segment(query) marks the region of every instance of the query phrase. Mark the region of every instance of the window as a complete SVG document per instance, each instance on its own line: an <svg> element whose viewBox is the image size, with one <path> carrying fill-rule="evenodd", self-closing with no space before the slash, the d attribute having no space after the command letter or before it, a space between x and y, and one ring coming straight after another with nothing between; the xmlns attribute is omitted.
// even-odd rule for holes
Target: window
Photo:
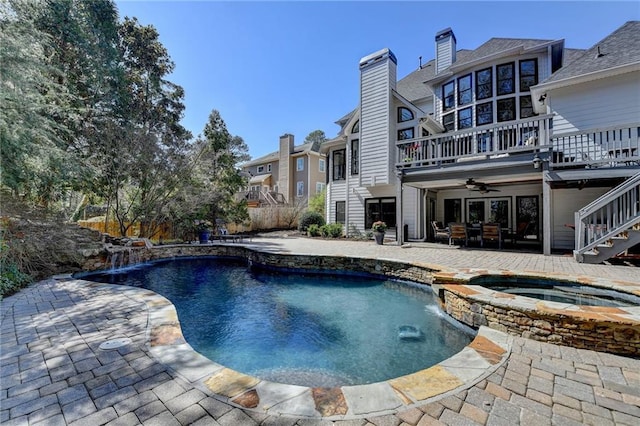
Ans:
<svg viewBox="0 0 640 426"><path fill-rule="evenodd" d="M396 227L396 201L395 197L390 197L388 198L374 198L365 200L365 228L370 229L373 223L380 220L385 222L388 227Z"/></svg>
<svg viewBox="0 0 640 426"><path fill-rule="evenodd" d="M484 200L467 200L467 221L470 223L476 223L485 222L485 205Z"/></svg>
<svg viewBox="0 0 640 426"><path fill-rule="evenodd" d="M413 139L414 137L414 128L408 128L404 129L398 130L398 140L404 140Z"/></svg>
<svg viewBox="0 0 640 426"><path fill-rule="evenodd" d="M359 174L359 139L355 139L351 141L350 149L351 149L350 155L351 165L351 175L355 175Z"/></svg>
<svg viewBox="0 0 640 426"><path fill-rule="evenodd" d="M346 150L337 150L333 152L333 180L344 180L346 176L345 175L346 170L345 155Z"/></svg>
<svg viewBox="0 0 640 426"><path fill-rule="evenodd" d="M325 188L325 184L322 182L316 182L316 194L318 194L323 192Z"/></svg>
<svg viewBox="0 0 640 426"><path fill-rule="evenodd" d="M259 174L264 172L264 167L265 169L264 165L259 165L261 166L257 166L257 173Z"/></svg>
<svg viewBox="0 0 640 426"><path fill-rule="evenodd" d="M412 111L405 107L399 107L398 110L398 114L397 121L400 122L404 122L409 121L414 119L414 115Z"/></svg>
<svg viewBox="0 0 640 426"><path fill-rule="evenodd" d="M454 91L455 93L454 80L442 86L443 111L446 111L450 109L455 107L455 98Z"/></svg>
<svg viewBox="0 0 640 426"><path fill-rule="evenodd" d="M537 59L532 59L528 60L520 61L519 65L520 69L520 91L523 92L529 91L529 87L536 85L538 82L537 63Z"/></svg>
<svg viewBox="0 0 640 426"><path fill-rule="evenodd" d="M354 124L351 131L352 134L357 133L359 133L359 120L354 123Z"/></svg>
<svg viewBox="0 0 640 426"><path fill-rule="evenodd" d="M510 199L507 198L495 199L473 199L467 200L467 220L471 223L499 223L503 229L508 229L509 225Z"/></svg>
<svg viewBox="0 0 640 426"><path fill-rule="evenodd" d="M304 182L302 181L298 181L297 184L297 197L300 197L304 196Z"/></svg>
<svg viewBox="0 0 640 426"><path fill-rule="evenodd" d="M455 117L454 113L449 113L451 114L444 115L442 118L443 122L442 123L446 131L451 131L455 130Z"/></svg>
<svg viewBox="0 0 640 426"><path fill-rule="evenodd" d="M521 97L520 98L520 118L526 118L531 117L536 115L533 109L532 101L531 96L523 96Z"/></svg>
<svg viewBox="0 0 640 426"><path fill-rule="evenodd" d="M297 171L303 171L304 169L304 157L299 157L301 158L297 158L296 165L297 163L297 168L296 166Z"/></svg>
<svg viewBox="0 0 640 426"><path fill-rule="evenodd" d="M480 104L476 105L476 121L478 126L489 124L493 122L493 102L487 102Z"/></svg>
<svg viewBox="0 0 640 426"><path fill-rule="evenodd" d="M319 172L325 172L325 159L321 158L319 160L318 168Z"/></svg>
<svg viewBox="0 0 640 426"><path fill-rule="evenodd" d="M538 196L516 196L516 218L515 233L520 237L526 239L537 240L538 238L539 221L538 214Z"/></svg>
<svg viewBox="0 0 640 426"><path fill-rule="evenodd" d="M497 95L502 95L507 94L514 93L515 89L514 63L508 63L508 64L497 65Z"/></svg>
<svg viewBox="0 0 640 426"><path fill-rule="evenodd" d="M344 201L337 201L335 205L335 222L344 224L345 222L346 206L346 202Z"/></svg>
<svg viewBox="0 0 640 426"><path fill-rule="evenodd" d="M462 106L468 104L472 102L472 78L471 73L467 75L459 78L458 81L458 105Z"/></svg>
<svg viewBox="0 0 640 426"><path fill-rule="evenodd" d="M444 199L444 216L445 226L448 226L449 223L458 223L462 222L462 206L461 199Z"/></svg>
<svg viewBox="0 0 640 426"><path fill-rule="evenodd" d="M267 166L267 172L269 172L269 174L272 170L272 166L273 165L269 164Z"/></svg>
<svg viewBox="0 0 640 426"><path fill-rule="evenodd" d="M458 111L458 129L462 129L472 127L472 108L470 107Z"/></svg>
<svg viewBox="0 0 640 426"><path fill-rule="evenodd" d="M476 72L476 100L486 99L492 97L493 93L492 82L492 68L487 68Z"/></svg>
<svg viewBox="0 0 640 426"><path fill-rule="evenodd" d="M497 102L497 121L500 122L508 121L516 119L515 115L516 113L515 102L515 98L508 98L506 99L499 99Z"/></svg>

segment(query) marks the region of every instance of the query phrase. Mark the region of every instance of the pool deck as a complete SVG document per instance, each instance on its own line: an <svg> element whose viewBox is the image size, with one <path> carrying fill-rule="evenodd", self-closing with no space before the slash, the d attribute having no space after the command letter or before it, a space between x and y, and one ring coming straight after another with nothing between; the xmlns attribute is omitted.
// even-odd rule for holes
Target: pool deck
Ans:
<svg viewBox="0 0 640 426"><path fill-rule="evenodd" d="M308 388L268 383L232 371L200 357L182 339L173 306L157 294L140 289L91 283L62 277L55 277L33 285L0 302L0 424L154 425L190 424L215 425L439 425L589 424L600 425L635 425L640 423L640 360L597 352L553 345L482 329L474 343L458 355L422 372L372 385L335 388ZM413 243L401 247L390 243L379 247L372 242L336 241L290 237L255 238L248 246L271 252L377 258L424 263L446 271L503 270L627 281L640 284L640 269L632 267L578 264L569 257L486 250L466 250L441 244ZM125 345L116 349L100 349L100 344L120 338Z"/></svg>

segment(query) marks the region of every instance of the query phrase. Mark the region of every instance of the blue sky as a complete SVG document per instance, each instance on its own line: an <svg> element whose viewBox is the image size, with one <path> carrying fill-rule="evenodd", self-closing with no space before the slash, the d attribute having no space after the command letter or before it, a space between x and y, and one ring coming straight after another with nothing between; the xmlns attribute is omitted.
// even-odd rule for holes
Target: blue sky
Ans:
<svg viewBox="0 0 640 426"><path fill-rule="evenodd" d="M296 144L300 144L311 131L321 129L332 139L339 129L335 121L358 105L359 59L384 47L391 48L398 60L398 79L418 68L420 55L425 63L434 57L434 36L441 29L451 27L456 35L458 49L474 49L492 37L554 39L565 39L565 47L589 48L627 21L640 19L640 2L574 1L567 2L547 1L526 2L522 1L449 1L445 2L423 1L321 1L253 1L202 1L116 0L120 16L136 17L144 25L154 25L176 66L170 80L184 88L186 109L183 124L196 136L201 133L213 108L219 110L231 133L242 137L248 145L252 157L256 158L277 150L278 137L287 132L295 135Z"/></svg>

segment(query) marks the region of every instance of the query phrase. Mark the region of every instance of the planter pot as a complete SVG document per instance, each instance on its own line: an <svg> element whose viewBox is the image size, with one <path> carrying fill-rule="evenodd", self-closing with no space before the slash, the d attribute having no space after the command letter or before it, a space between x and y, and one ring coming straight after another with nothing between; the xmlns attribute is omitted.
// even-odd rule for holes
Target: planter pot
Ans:
<svg viewBox="0 0 640 426"><path fill-rule="evenodd" d="M385 232L373 232L374 237L377 245L383 245L384 240Z"/></svg>
<svg viewBox="0 0 640 426"><path fill-rule="evenodd" d="M198 236L200 245L201 244L205 244L209 242L209 240L211 233L209 230L204 230L206 231L199 231Z"/></svg>

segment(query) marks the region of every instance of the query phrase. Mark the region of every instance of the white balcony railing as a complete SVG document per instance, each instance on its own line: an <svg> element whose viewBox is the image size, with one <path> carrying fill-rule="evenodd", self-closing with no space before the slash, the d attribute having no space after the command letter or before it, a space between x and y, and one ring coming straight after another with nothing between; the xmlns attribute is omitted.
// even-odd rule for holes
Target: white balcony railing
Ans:
<svg viewBox="0 0 640 426"><path fill-rule="evenodd" d="M533 151L549 144L552 115L544 115L522 120L484 126L452 132L407 140L397 141L397 165L407 167L419 167L440 166L444 164L500 157L521 152Z"/></svg>
<svg viewBox="0 0 640 426"><path fill-rule="evenodd" d="M614 167L640 165L640 125L632 124L600 129L594 129L551 136L551 143L553 154L550 159L551 168L574 167Z"/></svg>

